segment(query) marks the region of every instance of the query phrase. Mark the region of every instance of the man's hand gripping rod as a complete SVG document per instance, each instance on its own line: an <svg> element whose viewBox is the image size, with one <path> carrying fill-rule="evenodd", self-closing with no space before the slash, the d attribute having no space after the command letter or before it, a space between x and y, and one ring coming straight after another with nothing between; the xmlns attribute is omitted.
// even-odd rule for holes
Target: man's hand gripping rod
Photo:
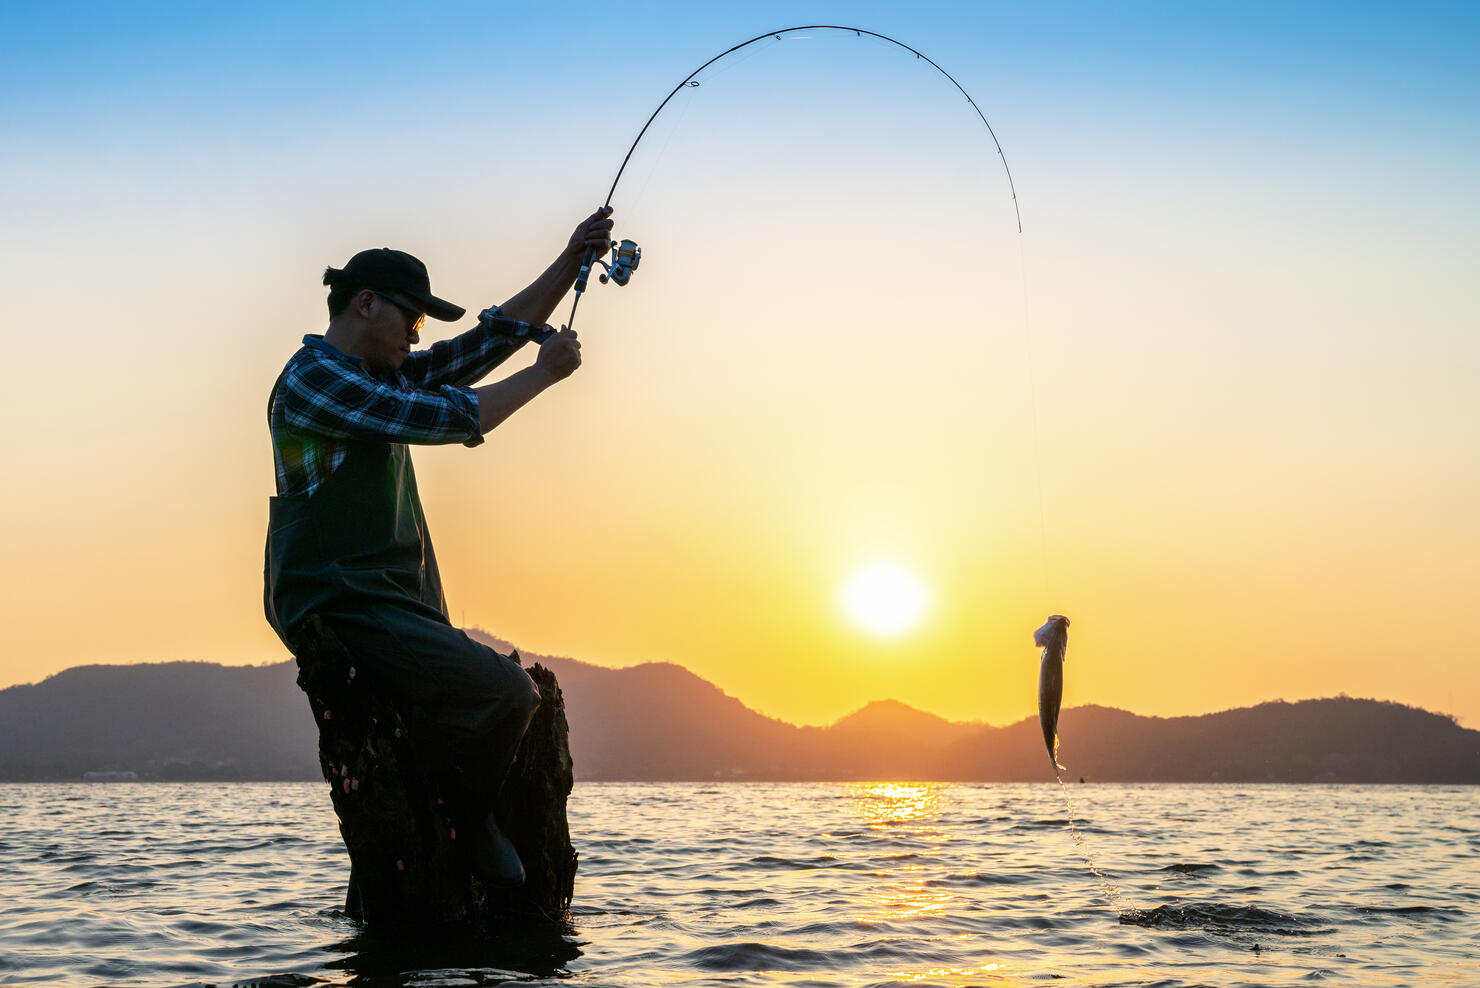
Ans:
<svg viewBox="0 0 1480 988"><path fill-rule="evenodd" d="M570 315L566 323L567 328L572 327L577 306L586 289L592 264L600 264L606 271L598 277L602 284L612 281L621 286L627 285L632 273L640 263L641 249L634 241L625 239L619 242L611 241L612 259L610 263L596 258L596 248L588 248L574 285L575 294Z"/></svg>

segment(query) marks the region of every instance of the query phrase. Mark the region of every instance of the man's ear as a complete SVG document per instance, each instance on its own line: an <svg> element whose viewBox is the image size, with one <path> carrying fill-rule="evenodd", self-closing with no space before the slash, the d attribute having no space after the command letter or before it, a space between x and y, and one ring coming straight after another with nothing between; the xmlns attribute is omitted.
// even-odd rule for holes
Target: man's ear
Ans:
<svg viewBox="0 0 1480 988"><path fill-rule="evenodd" d="M375 301L374 293L369 289L361 289L356 295L353 303L356 311L364 318L369 318L370 313Z"/></svg>

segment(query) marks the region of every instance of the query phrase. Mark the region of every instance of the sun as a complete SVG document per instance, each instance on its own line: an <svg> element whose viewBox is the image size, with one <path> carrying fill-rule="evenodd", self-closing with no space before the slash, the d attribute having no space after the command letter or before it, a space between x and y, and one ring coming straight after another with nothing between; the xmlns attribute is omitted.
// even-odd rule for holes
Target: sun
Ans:
<svg viewBox="0 0 1480 988"><path fill-rule="evenodd" d="M843 586L840 597L843 607L853 622L863 629L877 635L892 636L909 630L917 625L927 609L929 601L926 589L919 579L906 570L890 564L877 563L855 572Z"/></svg>

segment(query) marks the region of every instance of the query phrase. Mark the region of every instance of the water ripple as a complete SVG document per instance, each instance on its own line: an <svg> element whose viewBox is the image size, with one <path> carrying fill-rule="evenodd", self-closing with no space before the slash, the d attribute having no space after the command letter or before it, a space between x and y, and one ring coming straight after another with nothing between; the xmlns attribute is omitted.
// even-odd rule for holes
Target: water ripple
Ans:
<svg viewBox="0 0 1480 988"><path fill-rule="evenodd" d="M1475 790L1462 787L1075 786L1071 792L1083 847L1071 840L1063 795L1056 785L953 785L918 783L787 785L582 784L571 797L571 826L583 859L569 931L493 935L456 930L395 943L364 936L342 913L347 863L323 785L160 784L0 785L0 873L6 874L6 908L0 912L0 984L167 986L410 986L502 984L816 986L1093 984L1108 985L1293 984L1311 980L1360 987L1469 983L1476 960L1473 930L1480 897L1473 856L1480 843Z"/></svg>

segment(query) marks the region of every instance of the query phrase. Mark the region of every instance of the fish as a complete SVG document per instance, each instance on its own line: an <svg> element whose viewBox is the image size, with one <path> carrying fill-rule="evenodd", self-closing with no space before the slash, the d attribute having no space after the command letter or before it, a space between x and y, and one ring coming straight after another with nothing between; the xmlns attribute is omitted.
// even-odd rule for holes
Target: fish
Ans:
<svg viewBox="0 0 1480 988"><path fill-rule="evenodd" d="M1040 671L1039 690L1039 713L1044 739L1055 774L1066 769L1057 760L1059 744L1057 729L1063 690L1063 667L1067 646L1067 630L1070 624L1069 619L1061 615L1051 615L1045 624L1034 632L1034 642L1043 649Z"/></svg>

